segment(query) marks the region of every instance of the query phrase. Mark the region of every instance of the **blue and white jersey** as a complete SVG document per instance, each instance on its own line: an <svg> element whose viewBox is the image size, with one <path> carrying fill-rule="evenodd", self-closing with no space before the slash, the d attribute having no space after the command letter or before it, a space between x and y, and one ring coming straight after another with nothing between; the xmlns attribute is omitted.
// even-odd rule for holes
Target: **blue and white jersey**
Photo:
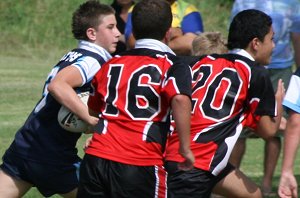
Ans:
<svg viewBox="0 0 300 198"><path fill-rule="evenodd" d="M300 91L299 93L300 87L300 69L297 69L297 70L291 78L288 89L286 93L285 97L283 101L283 105L288 108L298 113L300 113Z"/></svg>
<svg viewBox="0 0 300 198"><path fill-rule="evenodd" d="M77 153L76 144L81 134L69 132L63 129L59 124L57 120L57 117L61 104L56 101L52 95L48 93L47 87L51 81L63 68L71 66L76 68L80 71L83 83L80 87L74 88L77 93L85 92L91 90L90 82L94 76L101 67L101 65L111 58L111 56L105 49L87 41L80 41L78 47L64 55L58 63L54 67L49 74L46 80L43 91L42 97L33 110L22 127L17 132L13 142L7 151L17 156L28 160L46 163L62 164L73 163L79 160Z"/></svg>
<svg viewBox="0 0 300 198"><path fill-rule="evenodd" d="M250 9L257 9L263 11L271 17L273 21L273 29L275 33L274 37L275 47L272 54L271 63L266 67L271 69L287 68L292 66L294 62L294 58L290 34L291 32L300 33L300 0L235 0L232 10L231 19L239 12L243 10Z"/></svg>

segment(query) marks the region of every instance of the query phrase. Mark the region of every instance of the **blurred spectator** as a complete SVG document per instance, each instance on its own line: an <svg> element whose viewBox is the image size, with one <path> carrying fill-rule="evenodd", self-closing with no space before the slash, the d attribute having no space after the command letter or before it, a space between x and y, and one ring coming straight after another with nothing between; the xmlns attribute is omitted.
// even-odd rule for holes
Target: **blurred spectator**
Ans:
<svg viewBox="0 0 300 198"><path fill-rule="evenodd" d="M232 18L239 12L246 9L257 9L262 11L271 16L273 23L273 28L275 33L274 37L275 47L272 54L271 64L267 65L266 66L269 72L272 83L276 92L276 86L279 79L282 79L286 89L292 74L292 67L294 63L294 57L298 67L300 64L300 23L299 0L235 0L232 10ZM272 195L272 180L280 152L281 148L281 139L282 133L279 131L275 137L265 140L264 174L262 182L262 190L265 196ZM246 148L245 137L243 133L236 145L231 157L231 162L239 167L241 160ZM286 114L284 114L280 129L283 130L286 124ZM293 52L292 42L296 53Z"/></svg>
<svg viewBox="0 0 300 198"><path fill-rule="evenodd" d="M111 5L115 10L116 11L115 15L117 22L117 27L121 34L120 38L119 36L119 41L118 41L116 50L112 55L118 54L121 52L126 50L126 43L124 34L125 30L126 23L128 15L128 12L130 8L134 3L134 1L132 0L114 0L112 4Z"/></svg>
<svg viewBox="0 0 300 198"><path fill-rule="evenodd" d="M171 5L172 12L173 16L172 27L170 33L172 37L168 44L171 49L178 55L190 55L191 53L192 42L195 37L199 34L203 32L203 26L202 19L200 13L197 8L193 5L183 0L167 0ZM133 48L135 44L135 39L132 33L131 11L129 11L128 20L126 24L125 35L126 40L128 48Z"/></svg>

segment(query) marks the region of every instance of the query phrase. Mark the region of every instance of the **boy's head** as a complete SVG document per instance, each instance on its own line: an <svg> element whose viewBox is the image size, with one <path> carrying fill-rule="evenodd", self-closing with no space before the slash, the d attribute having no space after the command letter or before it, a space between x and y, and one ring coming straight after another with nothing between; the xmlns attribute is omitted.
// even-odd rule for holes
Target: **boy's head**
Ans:
<svg viewBox="0 0 300 198"><path fill-rule="evenodd" d="M108 5L102 4L98 1L94 0L90 0L80 5L78 9L73 13L72 24L72 32L74 36L77 40L84 40L92 42L102 47L112 54L115 50L120 34L116 26L115 12L112 7Z"/></svg>
<svg viewBox="0 0 300 198"><path fill-rule="evenodd" d="M272 20L270 16L261 11L253 9L248 9L250 10L245 10L238 13L233 19L230 25L227 44L228 49L231 50L236 48L243 49L247 50L253 57L257 62L263 65L266 65L270 63L270 59L272 51L275 45L273 39L274 33L272 27Z"/></svg>
<svg viewBox="0 0 300 198"><path fill-rule="evenodd" d="M230 25L228 37L228 42L227 47L231 50L235 48L246 49L248 45L254 38L258 38L260 41L264 41L264 37L268 34L272 25L272 20L270 16L261 11L253 9L248 9L250 10L245 10L238 13L233 19Z"/></svg>
<svg viewBox="0 0 300 198"><path fill-rule="evenodd" d="M132 15L132 20L133 34L136 39L143 39L148 38L152 39L161 40L160 41L164 39L167 32L170 29L172 21L172 14L170 5L167 1L163 0L142 0L136 4L133 10Z"/></svg>
<svg viewBox="0 0 300 198"><path fill-rule="evenodd" d="M211 54L215 53L218 54L222 54L227 52L227 48L223 37L222 36L220 32L205 32L203 33L202 33L195 38L192 43L192 54L196 56L204 55L207 54Z"/></svg>

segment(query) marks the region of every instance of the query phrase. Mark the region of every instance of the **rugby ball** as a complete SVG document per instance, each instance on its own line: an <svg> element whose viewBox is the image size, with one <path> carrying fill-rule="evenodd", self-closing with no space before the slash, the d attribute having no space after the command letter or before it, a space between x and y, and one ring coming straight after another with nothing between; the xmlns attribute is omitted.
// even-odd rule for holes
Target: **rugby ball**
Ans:
<svg viewBox="0 0 300 198"><path fill-rule="evenodd" d="M58 113L58 121L61 127L66 130L71 132L80 133L86 132L88 128L88 124L86 123L73 113L67 108L66 107L62 105ZM89 96L89 92L84 92L76 95L78 95L78 96L85 105L87 105L88 98Z"/></svg>

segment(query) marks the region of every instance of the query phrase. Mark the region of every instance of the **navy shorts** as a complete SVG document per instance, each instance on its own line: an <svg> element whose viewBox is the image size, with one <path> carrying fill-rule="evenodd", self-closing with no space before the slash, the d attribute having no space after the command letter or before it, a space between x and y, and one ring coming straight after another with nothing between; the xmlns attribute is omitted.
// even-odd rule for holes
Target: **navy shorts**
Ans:
<svg viewBox="0 0 300 198"><path fill-rule="evenodd" d="M213 176L210 172L195 168L189 171L183 171L178 169L178 163L176 162L167 161L165 164L166 169L168 172L168 197L171 198L205 198L210 197L212 191L216 184L224 178L232 171L235 169L232 165L228 163L228 164L221 172L218 176Z"/></svg>
<svg viewBox="0 0 300 198"><path fill-rule="evenodd" d="M0 167L4 172L14 178L23 180L31 184L36 187L41 194L46 197L51 196L55 194L64 194L70 192L78 187L78 174L79 170L80 162L74 164L66 165L57 165L41 163L27 160L14 155L8 152L6 152L2 159L4 160Z"/></svg>
<svg viewBox="0 0 300 198"><path fill-rule="evenodd" d="M77 198L93 198L91 197L100 198L138 198L142 197L147 198L152 198L156 197L161 198L165 198L167 194L166 184L167 174L163 166L135 166L112 161L86 154L83 159L80 169L80 181Z"/></svg>

